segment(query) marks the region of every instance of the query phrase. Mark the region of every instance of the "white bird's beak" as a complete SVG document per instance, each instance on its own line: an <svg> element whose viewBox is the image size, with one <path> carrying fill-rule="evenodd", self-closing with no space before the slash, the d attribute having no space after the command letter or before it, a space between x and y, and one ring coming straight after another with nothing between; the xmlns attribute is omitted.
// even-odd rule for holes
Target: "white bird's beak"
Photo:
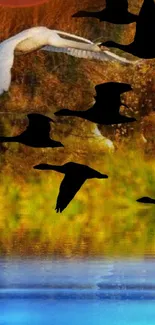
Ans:
<svg viewBox="0 0 155 325"><path fill-rule="evenodd" d="M108 50L110 49L105 46L101 44L103 44L103 42L99 42L95 44L99 47L100 50Z"/></svg>
<svg viewBox="0 0 155 325"><path fill-rule="evenodd" d="M98 46L102 43L96 42L92 45L92 50L96 51L100 51L100 46Z"/></svg>
<svg viewBox="0 0 155 325"><path fill-rule="evenodd" d="M103 42L95 42L96 45L100 46L102 43Z"/></svg>

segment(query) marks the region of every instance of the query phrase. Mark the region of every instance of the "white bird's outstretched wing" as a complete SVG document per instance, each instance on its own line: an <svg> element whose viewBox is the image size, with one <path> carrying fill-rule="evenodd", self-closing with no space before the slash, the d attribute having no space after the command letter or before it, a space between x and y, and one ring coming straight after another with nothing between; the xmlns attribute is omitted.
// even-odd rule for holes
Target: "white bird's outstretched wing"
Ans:
<svg viewBox="0 0 155 325"><path fill-rule="evenodd" d="M108 50L103 51L105 52L101 52L99 53L104 53L107 57L108 60L120 62L123 64L137 64L138 60L134 61L136 60L129 60L123 57L119 56L112 52Z"/></svg>
<svg viewBox="0 0 155 325"><path fill-rule="evenodd" d="M72 48L68 47L68 48L63 47L47 46L43 47L41 50L53 52L58 52L65 53L72 56L80 58L93 59L99 60L102 61L114 61L119 62L123 64L135 64L139 61L131 61L117 55L116 54L106 50L107 51L92 51L91 49L89 50L79 49L77 44L77 48Z"/></svg>
<svg viewBox="0 0 155 325"><path fill-rule="evenodd" d="M4 43L0 44L0 96L5 90L6 92L9 88L11 81L11 68L13 64L14 56L14 47L7 43L3 44Z"/></svg>
<svg viewBox="0 0 155 325"><path fill-rule="evenodd" d="M14 58L14 52L15 48L18 43L14 42L15 41L11 42L7 41L9 42L4 42L0 44L0 95L3 94L4 91L8 91L11 81L11 69L13 64Z"/></svg>
<svg viewBox="0 0 155 325"><path fill-rule="evenodd" d="M135 61L130 61L125 58L123 58L110 51L106 48L102 49L96 44L87 39L78 36L63 32L53 30L52 32L56 34L57 36L57 41L56 43L53 37L53 43L51 38L51 43L47 44L47 46L43 47L41 50L49 51L54 52L61 52L75 57L82 58L94 59L104 61L115 61L120 62L124 64L135 64Z"/></svg>
<svg viewBox="0 0 155 325"><path fill-rule="evenodd" d="M13 64L14 58L14 52L17 45L21 42L32 36L35 33L39 33L37 32L41 29L39 28L32 28L25 30L22 32L0 43L0 96L5 90L6 92L9 88L11 81L11 69Z"/></svg>
<svg viewBox="0 0 155 325"><path fill-rule="evenodd" d="M33 27L22 32L12 37L7 40L0 43L0 96L3 92L8 90L11 82L11 69L13 64L14 58L14 53L15 49L20 50L24 53L32 51L41 48L42 50L56 52L62 52L75 57L82 58L95 59L103 61L107 61L107 60L120 62L124 64L135 64L140 61L130 61L115 54L109 51L108 48L102 49L96 44L85 38L71 34L62 31L50 30L45 27ZM47 46L43 45L47 44Z"/></svg>
<svg viewBox="0 0 155 325"><path fill-rule="evenodd" d="M76 36L76 35L61 31L57 30L53 30L53 32L54 32L59 36L64 39L78 42L79 41L80 41L87 44L94 44L93 42L85 38L78 36Z"/></svg>

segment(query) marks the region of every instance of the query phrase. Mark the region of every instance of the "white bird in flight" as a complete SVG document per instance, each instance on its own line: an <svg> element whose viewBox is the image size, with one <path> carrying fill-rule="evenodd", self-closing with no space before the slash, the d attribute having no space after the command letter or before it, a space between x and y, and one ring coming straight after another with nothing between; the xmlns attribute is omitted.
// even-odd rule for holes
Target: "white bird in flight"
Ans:
<svg viewBox="0 0 155 325"><path fill-rule="evenodd" d="M62 52L75 57L92 59L103 60L118 61L124 64L134 64L138 61L130 61L115 54L109 51L108 47L100 47L101 42L96 44L84 38L60 31L55 30L51 30L45 27L34 27L29 29L25 30L10 38L0 43L0 96L4 91L8 91L11 81L11 69L13 65L14 58L14 54L25 54L39 49L47 51L56 52Z"/></svg>

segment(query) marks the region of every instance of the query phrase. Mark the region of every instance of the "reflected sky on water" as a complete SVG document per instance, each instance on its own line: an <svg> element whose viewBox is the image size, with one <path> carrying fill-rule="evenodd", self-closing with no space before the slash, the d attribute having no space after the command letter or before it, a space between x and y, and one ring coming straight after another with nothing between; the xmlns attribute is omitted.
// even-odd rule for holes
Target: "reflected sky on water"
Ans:
<svg viewBox="0 0 155 325"><path fill-rule="evenodd" d="M38 260L26 259L6 260L0 259L0 325L23 325L34 324L39 325L44 323L62 325L74 324L77 325L81 324L92 325L100 324L121 325L146 325L154 325L155 313L155 261L153 260L101 260Z"/></svg>

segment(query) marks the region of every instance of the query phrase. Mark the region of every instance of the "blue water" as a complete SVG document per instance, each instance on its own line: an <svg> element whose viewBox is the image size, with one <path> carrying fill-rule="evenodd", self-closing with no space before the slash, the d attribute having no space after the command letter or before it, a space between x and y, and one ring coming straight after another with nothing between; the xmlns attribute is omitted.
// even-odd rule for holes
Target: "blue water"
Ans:
<svg viewBox="0 0 155 325"><path fill-rule="evenodd" d="M47 260L8 260L0 259L0 325L41 325L45 324L52 325L117 325L155 325L155 262L152 260L127 260L123 261L115 260L79 260L75 261L67 260L57 260L53 261Z"/></svg>

